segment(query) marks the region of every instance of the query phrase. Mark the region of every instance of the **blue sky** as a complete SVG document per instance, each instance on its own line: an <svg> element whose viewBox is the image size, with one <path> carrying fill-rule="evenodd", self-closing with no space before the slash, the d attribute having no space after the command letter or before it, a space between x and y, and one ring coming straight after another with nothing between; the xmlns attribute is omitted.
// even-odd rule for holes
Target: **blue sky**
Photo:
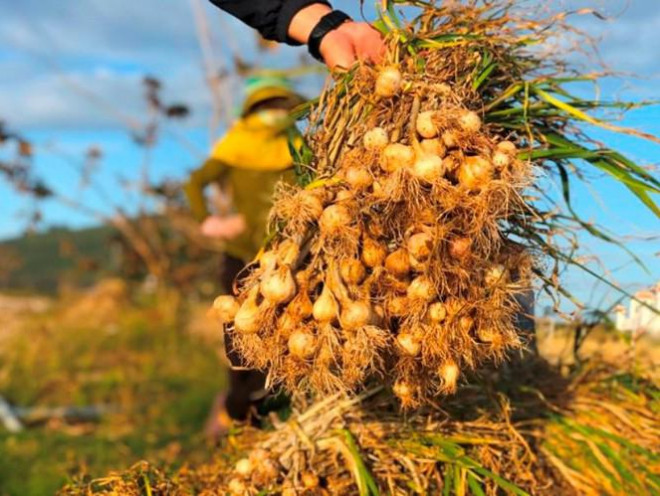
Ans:
<svg viewBox="0 0 660 496"><path fill-rule="evenodd" d="M194 112L191 119L173 126L163 136L153 158L153 176L180 178L199 162L210 145L208 126L210 99L205 84L190 0L86 0L82 2L55 0L0 1L0 118L36 143L36 167L52 184L66 188L73 196L82 195L86 202L101 208L105 205L91 192L79 189L75 165L89 145L98 145L105 153L99 172L108 190L125 205L136 205L136 196L117 187L117 176L134 177L142 162L142 151L133 143L124 121L142 122L145 114L140 79L147 73L165 82L164 99L187 102ZM625 77L603 85L601 97L623 96L634 99L659 98L660 54L657 48L660 37L660 3L656 0L565 0L546 2L527 1L524 5L575 9L591 5L608 15L619 17L605 23L590 17L579 18L579 25L601 40L601 59L624 73L637 74L639 78ZM643 242L639 239L660 235L660 223L616 184L607 179L596 179L593 190L576 189L574 198L580 212L626 237L627 243L647 261L651 274L627 265L621 252L584 238L585 249L596 252L609 270L626 265L613 275L630 289L660 281L660 242ZM302 50L283 47L271 54L258 54L254 47L254 34L201 0L206 10L218 60L240 50L246 59L276 67L297 66ZM25 229L25 217L32 207L28 199L15 195L7 185L0 181L0 238L12 237ZM660 147L633 139L594 130L594 135L645 164L660 163ZM95 219L61 206L49 203L45 212L45 225L62 224L74 226L90 225ZM630 112L625 123L660 135L660 109L656 107ZM572 272L567 279L570 287L587 299L592 292L592 283ZM357 1L335 1L336 6L357 15ZM318 77L305 80L303 91L313 95ZM597 301L607 294L602 287L595 291Z"/></svg>

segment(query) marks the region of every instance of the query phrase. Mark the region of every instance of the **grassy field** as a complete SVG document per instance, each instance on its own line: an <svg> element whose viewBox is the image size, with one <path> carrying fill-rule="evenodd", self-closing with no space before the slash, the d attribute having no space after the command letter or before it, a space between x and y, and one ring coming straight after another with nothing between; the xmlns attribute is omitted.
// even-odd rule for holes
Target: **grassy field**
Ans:
<svg viewBox="0 0 660 496"><path fill-rule="evenodd" d="M0 323L4 335L0 343L0 392L11 404L25 407L108 405L118 410L98 423L67 424L61 421L49 421L12 436L0 427L0 496L39 496L54 494L74 473L98 477L113 469L126 467L142 459L157 460L162 464L176 466L181 459L193 462L198 457L205 457L210 449L205 443L202 433L204 423L215 394L224 386L221 365L200 308L198 317L173 311L177 306L177 299L167 295L149 299L129 303L125 295L110 286L82 298L58 303L47 309L38 305L39 314L22 308L19 312L3 312ZM181 320L200 323L194 333L182 328Z"/></svg>
<svg viewBox="0 0 660 496"><path fill-rule="evenodd" d="M0 496L40 496L53 494L74 476L101 477L114 470L123 470L144 459L156 466L175 468L184 462L192 464L208 461L214 449L204 441L203 428L213 398L224 386L217 328L205 315L206 303L182 306L174 293L129 298L127 287L120 281L106 281L89 293L56 301L39 298L0 297L0 394L12 404L20 406L75 406L106 405L116 409L115 413L105 415L100 422L70 424L60 421L48 421L13 436L0 427ZM599 330L584 344L585 355L600 354L614 363L631 350L625 338ZM543 355L555 363L562 362L569 368L576 360L571 351L571 331L559 328L552 336L542 333L539 347ZM648 340L638 344L638 362L645 366L660 362L660 345Z"/></svg>

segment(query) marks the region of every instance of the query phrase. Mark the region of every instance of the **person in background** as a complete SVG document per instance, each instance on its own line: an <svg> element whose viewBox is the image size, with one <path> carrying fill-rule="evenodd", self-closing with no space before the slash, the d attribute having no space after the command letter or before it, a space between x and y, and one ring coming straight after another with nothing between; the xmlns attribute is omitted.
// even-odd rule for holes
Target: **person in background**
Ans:
<svg viewBox="0 0 660 496"><path fill-rule="evenodd" d="M332 69L337 67L350 68L357 60L380 62L386 50L381 34L369 24L364 22L355 22L346 14L338 10L333 10L329 2L316 0L211 0L216 6L236 17L259 32L266 39L293 45L307 45L309 52L317 59L324 62Z"/></svg>
<svg viewBox="0 0 660 496"><path fill-rule="evenodd" d="M267 220L276 183L282 180L293 183L295 178L288 140L288 130L293 124L290 118L290 110L305 101L292 90L288 82L277 78L254 78L248 81L245 100L240 118L214 147L208 160L190 175L184 190L194 217L200 222L200 229L204 235L225 241L225 252L220 278L224 291L230 291L237 276L256 256L266 237ZM230 426L232 420L245 420L253 407L264 398L265 375L257 371L233 369L229 373L229 387L226 395L218 397L207 431L211 437L215 437ZM210 212L204 194L205 187L215 183L225 193L231 197L233 209L231 214L221 216ZM232 347L231 339L225 335L225 353L233 368L241 367L241 359Z"/></svg>

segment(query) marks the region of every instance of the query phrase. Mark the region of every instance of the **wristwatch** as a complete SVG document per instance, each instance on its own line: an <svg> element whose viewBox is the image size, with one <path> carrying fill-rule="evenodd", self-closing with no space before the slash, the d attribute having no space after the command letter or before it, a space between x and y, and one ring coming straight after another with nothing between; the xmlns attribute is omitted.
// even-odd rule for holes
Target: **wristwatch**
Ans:
<svg viewBox="0 0 660 496"><path fill-rule="evenodd" d="M350 16L343 12L338 10L335 10L322 17L309 36L308 45L309 53L316 59L324 63L323 57L320 52L320 47L323 40L326 35L339 27L343 24L352 20Z"/></svg>

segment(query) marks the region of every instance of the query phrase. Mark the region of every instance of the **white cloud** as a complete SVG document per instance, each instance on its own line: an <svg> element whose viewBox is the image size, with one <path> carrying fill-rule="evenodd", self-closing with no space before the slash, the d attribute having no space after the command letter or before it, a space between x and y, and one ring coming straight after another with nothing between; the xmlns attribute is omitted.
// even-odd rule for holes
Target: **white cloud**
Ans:
<svg viewBox="0 0 660 496"><path fill-rule="evenodd" d="M210 104L201 69L200 55L189 0L88 0L76 2L57 0L18 0L0 2L0 102L0 114L20 128L113 126L117 123L104 106L109 105L136 118L143 115L142 89L139 82L142 75L151 74L164 80L167 97L192 104L197 123L205 123ZM660 25L660 4L655 0L630 0L630 5L621 18L607 24L588 17L580 18L581 25L598 36L603 35L602 55L606 62L620 69L649 75L657 71L660 60L656 47ZM206 2L217 51L230 51L227 36L238 40L238 47L252 46L252 34L233 21L218 22L219 11ZM564 7L573 9L594 4L608 15L619 13L625 3L620 0L563 0ZM280 50L275 65L291 64L292 51ZM346 0L335 2L337 6L357 14L356 2ZM85 96L65 81L70 81L95 97ZM252 48L245 48L248 58L254 54ZM231 33L223 32L229 24Z"/></svg>

